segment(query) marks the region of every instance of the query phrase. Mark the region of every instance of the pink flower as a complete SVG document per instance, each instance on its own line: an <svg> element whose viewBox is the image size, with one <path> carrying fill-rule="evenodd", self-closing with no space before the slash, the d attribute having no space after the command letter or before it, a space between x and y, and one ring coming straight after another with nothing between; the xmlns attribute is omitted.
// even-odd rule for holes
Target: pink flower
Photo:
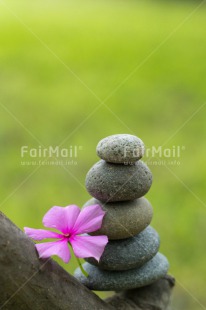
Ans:
<svg viewBox="0 0 206 310"><path fill-rule="evenodd" d="M107 236L97 236L81 235L81 234L93 232L97 230L101 227L103 218L105 213L99 205L93 205L86 207L81 210L77 205L71 205L64 207L54 206L47 212L43 219L43 223L45 227L52 228L59 230L61 233L51 231L42 229L36 229L25 227L24 230L27 235L34 240L39 241L48 238L59 239L52 242L40 243L35 245L40 258L47 258L53 255L57 255L66 263L68 263L71 257L70 251L68 245L69 243L72 247L75 255L79 258L94 257L98 262L108 241Z"/></svg>

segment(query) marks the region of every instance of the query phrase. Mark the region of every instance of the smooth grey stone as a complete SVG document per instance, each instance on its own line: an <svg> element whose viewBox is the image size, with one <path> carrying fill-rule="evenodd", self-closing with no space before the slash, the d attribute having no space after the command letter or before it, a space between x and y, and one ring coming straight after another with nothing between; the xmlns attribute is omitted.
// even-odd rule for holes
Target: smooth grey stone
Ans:
<svg viewBox="0 0 206 310"><path fill-rule="evenodd" d="M143 266L139 268L132 269L125 271L107 271L99 269L99 268L88 263L84 263L83 267L89 276L87 277L84 276L79 268L76 269L74 275L81 283L90 289L98 291L118 291L131 289L145 286L150 284L154 282L160 278L166 275L169 267L169 264L165 256L159 253Z"/></svg>
<svg viewBox="0 0 206 310"><path fill-rule="evenodd" d="M120 201L133 200L143 196L148 192L152 184L152 176L151 172L145 163L141 161L137 161L134 165L120 165L108 163L104 160L100 160L91 168L87 174L86 179L86 187L88 192L94 197L102 201L108 202L111 201Z"/></svg>
<svg viewBox="0 0 206 310"><path fill-rule="evenodd" d="M91 264L99 267L104 270L117 270L117 271L133 269L141 266L154 257L158 251L160 245L160 241L158 233L150 226L143 231L139 234L133 237L127 239L121 240L109 241L100 259L99 264L96 259L92 258L85 258L85 260Z"/></svg>
<svg viewBox="0 0 206 310"><path fill-rule="evenodd" d="M98 156L108 162L113 163L133 163L139 160L144 154L144 150L145 150L143 141L137 137L133 135L127 134L119 134L115 135L112 135L107 137L103 139L98 143L96 151Z"/></svg>
<svg viewBox="0 0 206 310"><path fill-rule="evenodd" d="M132 201L116 202L104 203L94 198L90 199L84 206L85 207L90 205L99 204L106 213L103 219L102 225L100 229L90 234L93 235L107 235L110 240L123 239L135 236L146 228L150 223L152 219L153 215L153 209L150 203L144 196L140 198Z"/></svg>

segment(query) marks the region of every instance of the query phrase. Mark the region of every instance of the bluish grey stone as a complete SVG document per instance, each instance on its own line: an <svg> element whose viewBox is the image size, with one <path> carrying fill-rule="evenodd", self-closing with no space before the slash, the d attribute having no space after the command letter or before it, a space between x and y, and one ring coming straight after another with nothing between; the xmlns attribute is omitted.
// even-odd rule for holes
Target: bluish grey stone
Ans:
<svg viewBox="0 0 206 310"><path fill-rule="evenodd" d="M99 267L104 270L117 270L117 271L133 269L141 266L154 257L158 251L160 243L159 235L153 228L149 226L143 231L139 234L133 237L127 239L111 241L107 244L103 254L101 257L99 262L93 258L85 258L85 260L91 264Z"/></svg>
<svg viewBox="0 0 206 310"><path fill-rule="evenodd" d="M99 268L88 263L83 263L83 268L85 269L89 276L87 277L84 276L79 268L76 269L74 275L81 283L90 289L98 291L118 291L131 289L145 286L150 284L162 277L168 272L169 264L165 256L159 253L148 262L140 268L131 269L126 271L107 271L99 269Z"/></svg>
<svg viewBox="0 0 206 310"><path fill-rule="evenodd" d="M129 166L118 164L120 165L108 163L104 160L100 160L91 168L87 174L86 179L86 187L88 192L94 197L100 200L105 202L133 200L143 196L148 192L152 184L152 176L151 172L145 163L141 161L137 161L134 165L127 165Z"/></svg>
<svg viewBox="0 0 206 310"><path fill-rule="evenodd" d="M130 201L116 202L104 203L94 198L90 199L84 206L85 207L90 205L99 204L106 214L103 219L102 225L100 229L90 234L93 235L107 235L110 240L123 239L135 236L146 228L150 223L152 219L153 213L153 209L149 201L144 197L142 197L135 200Z"/></svg>
<svg viewBox="0 0 206 310"><path fill-rule="evenodd" d="M118 134L116 135L112 135L107 137L103 139L98 143L96 151L98 156L108 162L113 163L133 163L139 160L144 154L144 144L142 140L137 137L133 135L127 134Z"/></svg>

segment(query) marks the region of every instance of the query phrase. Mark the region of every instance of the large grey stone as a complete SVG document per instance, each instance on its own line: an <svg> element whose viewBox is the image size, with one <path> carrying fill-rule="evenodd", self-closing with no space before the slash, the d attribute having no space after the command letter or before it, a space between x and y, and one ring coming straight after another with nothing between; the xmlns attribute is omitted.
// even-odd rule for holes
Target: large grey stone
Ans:
<svg viewBox="0 0 206 310"><path fill-rule="evenodd" d="M159 236L157 232L150 226L139 234L133 237L127 239L111 241L107 244L103 254L101 257L99 262L93 258L86 258L85 260L91 264L99 267L104 270L117 270L117 271L133 269L141 266L154 257L158 251L160 243Z"/></svg>
<svg viewBox="0 0 206 310"><path fill-rule="evenodd" d="M119 134L115 135L109 136L103 139L98 143L96 151L98 156L108 162L113 163L133 163L140 159L144 154L144 144L142 140L137 137L133 135L127 134Z"/></svg>
<svg viewBox="0 0 206 310"><path fill-rule="evenodd" d="M149 169L146 164L141 161L137 161L134 165L128 165L114 164L108 163L104 160L100 160L91 168L87 174L86 179L86 187L88 192L94 197L98 199L106 202L111 201L123 201L136 199L145 195L149 190L151 186L152 182L152 175Z"/></svg>
<svg viewBox="0 0 206 310"><path fill-rule="evenodd" d="M90 234L93 235L107 235L110 240L119 239L123 239L135 236L147 227L150 223L152 219L153 214L153 210L151 205L145 197L140 198L132 201L116 202L110 203L104 203L98 200L93 198L88 201L84 206L85 207L90 205L99 204L106 213L103 219L102 225L100 229Z"/></svg>
<svg viewBox="0 0 206 310"><path fill-rule="evenodd" d="M83 268L85 269L89 276L86 278L78 267L73 275L84 285L90 289L100 291L105 291L116 290L114 291L126 290L145 286L150 284L162 277L168 272L169 264L165 256L159 253L143 266L139 268L132 269L125 271L107 271L99 269L99 268L88 263L83 263Z"/></svg>

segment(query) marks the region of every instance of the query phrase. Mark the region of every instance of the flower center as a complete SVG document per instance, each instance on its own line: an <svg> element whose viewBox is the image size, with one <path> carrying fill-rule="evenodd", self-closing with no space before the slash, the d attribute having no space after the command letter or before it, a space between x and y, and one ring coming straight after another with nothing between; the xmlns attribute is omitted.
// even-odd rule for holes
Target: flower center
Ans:
<svg viewBox="0 0 206 310"><path fill-rule="evenodd" d="M67 238L70 237L70 234L68 233L63 235Z"/></svg>

